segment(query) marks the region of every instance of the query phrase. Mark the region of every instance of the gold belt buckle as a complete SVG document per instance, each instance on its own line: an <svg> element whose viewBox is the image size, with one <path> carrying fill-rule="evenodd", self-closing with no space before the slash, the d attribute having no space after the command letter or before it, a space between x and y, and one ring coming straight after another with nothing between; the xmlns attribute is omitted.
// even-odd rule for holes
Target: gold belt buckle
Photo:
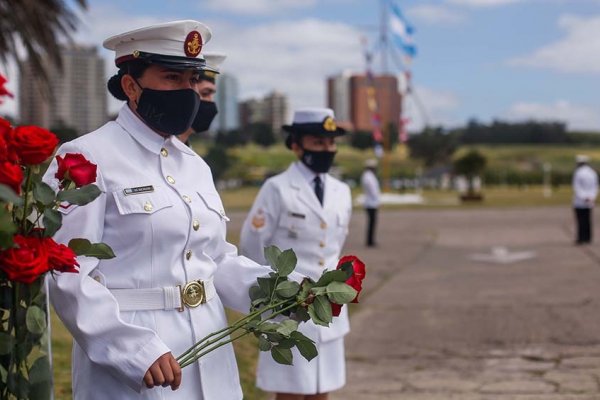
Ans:
<svg viewBox="0 0 600 400"><path fill-rule="evenodd" d="M204 282L200 280L188 282L181 290L181 286L179 286L181 291L181 300L182 304L179 311L183 311L184 305L191 308L194 308L206 303L206 294L204 284Z"/></svg>

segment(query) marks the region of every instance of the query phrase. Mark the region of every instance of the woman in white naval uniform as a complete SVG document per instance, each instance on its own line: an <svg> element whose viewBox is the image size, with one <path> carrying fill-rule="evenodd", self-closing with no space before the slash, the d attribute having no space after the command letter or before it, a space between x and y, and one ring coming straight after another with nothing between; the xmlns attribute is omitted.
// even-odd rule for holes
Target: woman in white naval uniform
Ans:
<svg viewBox="0 0 600 400"><path fill-rule="evenodd" d="M275 245L282 249L292 248L296 252L298 259L296 271L317 280L325 269L335 269L348 231L348 225L351 214L351 196L349 187L327 173L332 163L336 150L335 137L344 134L344 130L336 126L332 110L324 108L296 110L292 124L283 127L289 134L286 144L299 158L286 171L267 180L262 187L242 228L239 252L260 263L264 263L263 248L269 245ZM260 352L257 379L257 386L264 390L277 393L276 400L326 399L328 392L338 389L345 384L344 336L349 332L347 307L343 307L341 315L327 328L316 325L310 321L300 326L299 330L316 342L320 354L309 363L294 349L294 366L280 365L273 361L268 353Z"/></svg>
<svg viewBox="0 0 600 400"><path fill-rule="evenodd" d="M64 244L76 236L107 243L115 251L116 258L100 261L94 258L79 257L80 273L59 275L48 280L51 300L58 315L74 337L72 373L74 398L84 400L124 399L239 400L242 396L232 345L226 345L202 358L199 362L181 370L174 358L207 334L222 329L226 324L224 305L243 312L249 311L248 287L269 269L238 255L236 248L225 240L227 218L207 164L175 136L187 130L198 113L199 97L192 89L199 71L206 67L199 50L211 37L208 27L196 21L176 21L131 31L108 39L103 46L115 51L119 73L109 80L108 88L114 96L126 101L117 118L98 129L60 147L58 154L80 153L98 166L97 184L103 193L90 204L63 209L63 226L55 237ZM54 177L58 165L54 161L43 179L55 187L59 184Z"/></svg>

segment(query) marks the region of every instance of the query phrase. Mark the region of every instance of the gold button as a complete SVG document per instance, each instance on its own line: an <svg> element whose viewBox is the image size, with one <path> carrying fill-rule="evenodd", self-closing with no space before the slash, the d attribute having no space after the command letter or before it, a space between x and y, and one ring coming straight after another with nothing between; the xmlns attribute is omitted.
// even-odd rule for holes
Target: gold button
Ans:
<svg viewBox="0 0 600 400"><path fill-rule="evenodd" d="M198 220L194 220L193 223L193 228L196 232L198 230L200 226L200 222Z"/></svg>
<svg viewBox="0 0 600 400"><path fill-rule="evenodd" d="M174 184L175 183L175 179L173 177L169 176L167 176L166 179L170 184Z"/></svg>
<svg viewBox="0 0 600 400"><path fill-rule="evenodd" d="M101 283L101 280L100 276L95 276L93 279L96 281Z"/></svg>
<svg viewBox="0 0 600 400"><path fill-rule="evenodd" d="M327 228L327 224L325 222L321 222L321 223L320 225L321 229L325 229Z"/></svg>
<svg viewBox="0 0 600 400"><path fill-rule="evenodd" d="M320 266L324 266L325 264L324 260L320 260L319 263Z"/></svg>
<svg viewBox="0 0 600 400"><path fill-rule="evenodd" d="M182 197L187 203L191 203L191 201L192 201L190 197L186 195L183 195Z"/></svg>
<svg viewBox="0 0 600 400"><path fill-rule="evenodd" d="M190 260L192 256L192 252L191 250L187 250L185 254L186 260Z"/></svg>
<svg viewBox="0 0 600 400"><path fill-rule="evenodd" d="M321 241L319 244L319 245L321 248L325 247L325 242Z"/></svg>
<svg viewBox="0 0 600 400"><path fill-rule="evenodd" d="M161 148L160 153L163 157L167 157L168 155L168 150L164 148Z"/></svg>
<svg viewBox="0 0 600 400"><path fill-rule="evenodd" d="M153 207L151 203L148 200L144 205L144 210L148 212L152 211Z"/></svg>

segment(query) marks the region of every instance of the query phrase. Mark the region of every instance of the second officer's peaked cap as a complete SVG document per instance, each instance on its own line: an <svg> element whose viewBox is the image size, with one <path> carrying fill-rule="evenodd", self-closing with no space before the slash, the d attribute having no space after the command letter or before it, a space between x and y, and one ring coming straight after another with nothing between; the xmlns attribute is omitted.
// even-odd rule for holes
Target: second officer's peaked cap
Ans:
<svg viewBox="0 0 600 400"><path fill-rule="evenodd" d="M220 65L223 63L227 56L221 53L204 53L203 55L206 61L207 69L201 71L200 75L200 79L209 81L215 83L216 76L220 71Z"/></svg>
<svg viewBox="0 0 600 400"><path fill-rule="evenodd" d="M138 59L176 69L196 69L201 70L210 69L201 53L203 47L212 37L211 31L207 26L200 22L192 20L180 20L144 27L113 36L104 41L103 46L108 49L115 51L115 63L117 67L124 62Z"/></svg>

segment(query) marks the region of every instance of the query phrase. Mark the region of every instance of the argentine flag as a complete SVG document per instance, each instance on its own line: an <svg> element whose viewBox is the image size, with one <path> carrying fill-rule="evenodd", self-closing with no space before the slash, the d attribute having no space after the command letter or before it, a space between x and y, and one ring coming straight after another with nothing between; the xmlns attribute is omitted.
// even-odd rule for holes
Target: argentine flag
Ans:
<svg viewBox="0 0 600 400"><path fill-rule="evenodd" d="M405 19L399 7L392 1L390 3L389 26L394 42L407 56L412 58L416 56L416 47L413 40L414 27Z"/></svg>

